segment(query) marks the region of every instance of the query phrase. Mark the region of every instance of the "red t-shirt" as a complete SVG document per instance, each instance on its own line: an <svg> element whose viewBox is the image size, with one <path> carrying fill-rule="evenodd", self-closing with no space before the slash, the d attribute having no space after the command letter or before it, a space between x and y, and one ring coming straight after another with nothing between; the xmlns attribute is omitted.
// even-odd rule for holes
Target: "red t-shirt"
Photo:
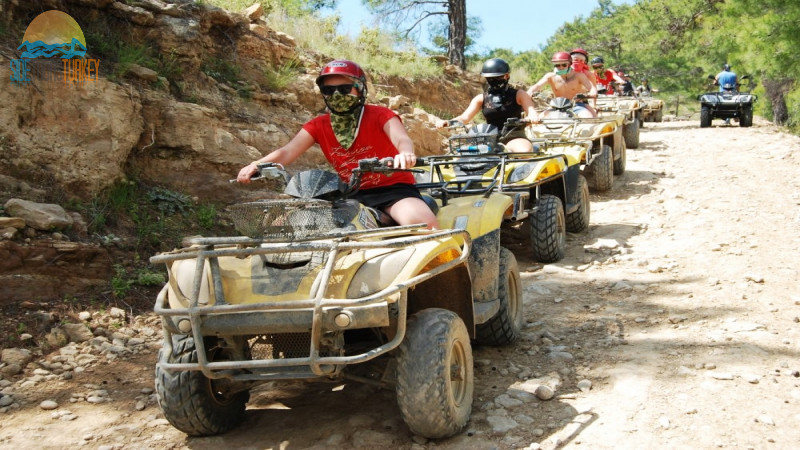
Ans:
<svg viewBox="0 0 800 450"><path fill-rule="evenodd" d="M607 88L606 94L614 94L613 86L611 83L615 81L613 75L612 71L607 70L599 74L595 74L598 82Z"/></svg>
<svg viewBox="0 0 800 450"><path fill-rule="evenodd" d="M343 180L348 181L352 174L352 170L358 167L358 161L362 159L376 157L380 158L393 157L399 153L382 127L391 119L399 116L389 108L373 105L365 105L357 135L351 147L347 149L343 148L337 139L331 127L330 114L321 115L306 123L303 127L314 139L321 148L327 159ZM409 172L397 172L389 175L385 174L367 173L362 176L361 189L366 189L402 183L415 184L414 176Z"/></svg>

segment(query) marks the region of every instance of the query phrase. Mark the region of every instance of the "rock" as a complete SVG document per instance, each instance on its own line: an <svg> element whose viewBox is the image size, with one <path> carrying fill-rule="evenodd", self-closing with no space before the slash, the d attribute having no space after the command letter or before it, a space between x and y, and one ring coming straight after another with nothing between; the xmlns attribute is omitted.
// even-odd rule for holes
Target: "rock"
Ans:
<svg viewBox="0 0 800 450"><path fill-rule="evenodd" d="M506 409L511 408L522 405L524 402L516 398L512 398L509 394L502 394L495 398L495 403L499 406Z"/></svg>
<svg viewBox="0 0 800 450"><path fill-rule="evenodd" d="M534 393L539 399L547 401L552 399L555 395L555 391L548 386L544 385L539 385L536 389Z"/></svg>
<svg viewBox="0 0 800 450"><path fill-rule="evenodd" d="M769 416L765 414L763 414L758 416L755 420L756 422L765 424L766 425L775 426L775 423L773 419Z"/></svg>
<svg viewBox="0 0 800 450"><path fill-rule="evenodd" d="M62 327L69 337L70 342L84 342L89 340L94 337L92 332L83 322L78 324L63 324Z"/></svg>
<svg viewBox="0 0 800 450"><path fill-rule="evenodd" d="M135 64L131 64L128 68L128 72L134 76L142 80L150 82L156 82L158 79L158 73L151 69Z"/></svg>
<svg viewBox="0 0 800 450"><path fill-rule="evenodd" d="M109 315L113 318L124 319L126 318L126 311L122 309L116 307L112 307L109 311Z"/></svg>
<svg viewBox="0 0 800 450"><path fill-rule="evenodd" d="M6 202L4 206L8 212L23 219L27 225L38 230L46 231L50 231L69 228L73 222L72 218L60 205L37 203L21 199L13 198Z"/></svg>
<svg viewBox="0 0 800 450"><path fill-rule="evenodd" d="M26 225L25 219L18 217L0 217L0 228L13 228L19 230L24 229Z"/></svg>
<svg viewBox="0 0 800 450"><path fill-rule="evenodd" d="M252 22L254 22L261 18L264 12L263 8L261 3L255 3L249 7L244 10L244 15Z"/></svg>
<svg viewBox="0 0 800 450"><path fill-rule="evenodd" d="M91 313L87 311L83 311L79 313L79 319L83 321L89 321L91 318Z"/></svg>
<svg viewBox="0 0 800 450"><path fill-rule="evenodd" d="M121 2L115 2L111 4L110 12L116 16L125 20L129 20L137 25L150 26L155 23L155 19L152 13L143 8L136 6L130 6Z"/></svg>
<svg viewBox="0 0 800 450"><path fill-rule="evenodd" d="M579 389L583 392L588 392L592 387L592 382L589 380L585 379L580 381L577 384L578 389Z"/></svg>
<svg viewBox="0 0 800 450"><path fill-rule="evenodd" d="M492 415L487 417L487 422L491 425L493 433L504 433L519 426L520 424L513 419L505 416Z"/></svg>
<svg viewBox="0 0 800 450"><path fill-rule="evenodd" d="M39 405L40 408L44 410L53 410L57 408L58 406L57 402L56 402L52 400L44 400L46 401L42 401Z"/></svg>
<svg viewBox="0 0 800 450"><path fill-rule="evenodd" d="M0 362L5 363L9 365L15 364L23 367L29 363L32 360L33 356L30 350L25 349L21 348L7 348L2 350L2 353L0 353Z"/></svg>
<svg viewBox="0 0 800 450"><path fill-rule="evenodd" d="M0 407L5 407L10 405L15 402L14 401L13 397L9 395L4 395L0 397Z"/></svg>

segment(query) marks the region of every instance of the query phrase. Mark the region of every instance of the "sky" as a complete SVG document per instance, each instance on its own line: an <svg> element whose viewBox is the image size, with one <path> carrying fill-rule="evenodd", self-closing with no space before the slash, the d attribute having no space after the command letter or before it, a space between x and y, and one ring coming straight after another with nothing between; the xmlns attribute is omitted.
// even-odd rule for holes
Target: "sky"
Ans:
<svg viewBox="0 0 800 450"><path fill-rule="evenodd" d="M480 53L497 48L506 48L517 52L540 49L562 24L572 21L579 16L586 17L598 6L597 0L466 0L467 15L481 17L483 30L474 51ZM360 0L338 0L338 10L342 19L339 33L357 36L363 26L374 26L373 20ZM615 0L614 4L632 4L636 0Z"/></svg>

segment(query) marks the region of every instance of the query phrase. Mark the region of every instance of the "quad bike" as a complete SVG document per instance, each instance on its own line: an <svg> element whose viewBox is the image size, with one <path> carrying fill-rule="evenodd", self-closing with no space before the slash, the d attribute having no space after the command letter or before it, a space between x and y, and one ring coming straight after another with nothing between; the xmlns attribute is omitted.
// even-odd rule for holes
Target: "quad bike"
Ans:
<svg viewBox="0 0 800 450"><path fill-rule="evenodd" d="M617 120L622 128L622 133L626 147L631 149L635 149L639 147L640 133L640 128L643 124L643 109L642 104L638 98L634 96L598 95L596 104L596 108L599 117L605 117L611 119ZM622 116L621 121L618 116Z"/></svg>
<svg viewBox="0 0 800 450"><path fill-rule="evenodd" d="M663 122L663 117L664 101L651 96L647 93L642 92L639 97L642 104L642 120L645 122Z"/></svg>
<svg viewBox="0 0 800 450"><path fill-rule="evenodd" d="M430 438L450 437L464 427L471 413L474 384L472 341L489 345L507 345L519 336L522 323L521 281L513 253L500 247L499 230L503 212L511 209L511 199L502 195L468 197L439 208L437 217L444 230L432 231L422 225L379 227L374 211L346 197L358 187L363 173L395 171L386 160L362 159L349 184L341 185L336 174L320 171L301 172L290 179L284 192L294 197L233 205L229 212L242 236L192 238L188 247L151 257L151 263L166 263L169 279L156 298L155 312L161 316L164 336L156 367L156 390L160 406L170 424L191 436L223 434L243 421L251 387L272 380L359 381L395 389L402 416L413 433ZM278 164L260 164L258 178L283 181L286 173Z"/></svg>
<svg viewBox="0 0 800 450"><path fill-rule="evenodd" d="M564 256L566 249L566 231L579 232L588 228L590 209L587 183L577 168L569 168L567 155L559 153L547 153L542 150L543 146L536 146L531 153L518 153L506 152L504 145L499 142L501 136L496 127L484 124L468 128L459 122L451 122L451 128L463 128L466 132L448 137L449 152L445 155L428 157L424 159L428 166L426 174L417 177L418 187L429 192L443 203L453 198L474 195L488 195L494 192L506 195L513 200L513 210L504 219L504 231L514 234L511 229L529 227L528 237L535 260L546 263L558 261ZM516 119L509 119L504 126L502 136L528 124Z"/></svg>
<svg viewBox="0 0 800 450"><path fill-rule="evenodd" d="M570 158L570 166L578 165L588 182L589 188L596 191L606 191L612 188L614 176L624 173L626 165L626 147L622 129L623 115L607 115L595 118L579 118L573 112L573 102L569 99L557 97L550 100L548 107L542 114L542 123L533 125L525 129L528 139L536 143L543 142L547 144L543 148L549 153L561 151Z"/></svg>
<svg viewBox="0 0 800 450"><path fill-rule="evenodd" d="M734 85L730 84L723 85L721 92L709 92L699 95L698 98L701 104L700 124L701 128L710 127L713 119L718 118L728 120L733 119L738 120L740 127L748 127L752 126L753 118L753 105L757 100L757 96L750 93L755 85L749 75L743 75L740 80L750 80L747 91L742 93L739 89L740 83ZM708 75L708 79L715 80L713 84L718 85L713 75Z"/></svg>

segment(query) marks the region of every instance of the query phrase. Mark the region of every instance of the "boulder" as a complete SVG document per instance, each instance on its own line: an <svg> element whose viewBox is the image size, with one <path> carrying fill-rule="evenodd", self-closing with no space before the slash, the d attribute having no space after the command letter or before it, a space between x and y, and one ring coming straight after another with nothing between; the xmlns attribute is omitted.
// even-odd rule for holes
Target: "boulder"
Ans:
<svg viewBox="0 0 800 450"><path fill-rule="evenodd" d="M21 348L4 348L0 354L0 362L11 365L15 364L24 367L27 363L31 361L33 357L31 351Z"/></svg>
<svg viewBox="0 0 800 450"><path fill-rule="evenodd" d="M72 217L59 205L38 203L20 199L12 198L5 203L4 207L9 213L22 219L27 225L38 230L45 231L60 230L69 228L73 223Z"/></svg>

